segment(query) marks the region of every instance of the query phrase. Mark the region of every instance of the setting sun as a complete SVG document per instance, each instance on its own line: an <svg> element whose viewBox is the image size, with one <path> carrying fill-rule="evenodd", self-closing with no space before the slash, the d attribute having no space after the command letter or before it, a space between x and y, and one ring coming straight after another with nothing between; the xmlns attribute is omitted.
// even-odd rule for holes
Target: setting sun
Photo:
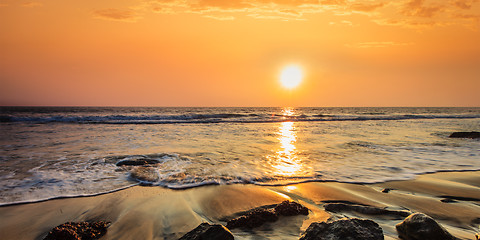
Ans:
<svg viewBox="0 0 480 240"><path fill-rule="evenodd" d="M302 70L301 70L299 66L293 65L292 65L285 67L282 71L280 77L280 81L283 87L287 88L288 89L292 89L296 87L301 83L303 76Z"/></svg>

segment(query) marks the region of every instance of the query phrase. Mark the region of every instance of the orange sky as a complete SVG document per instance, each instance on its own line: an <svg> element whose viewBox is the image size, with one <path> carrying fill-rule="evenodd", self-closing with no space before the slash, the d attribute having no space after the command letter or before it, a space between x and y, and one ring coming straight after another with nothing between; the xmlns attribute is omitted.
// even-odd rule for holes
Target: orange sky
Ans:
<svg viewBox="0 0 480 240"><path fill-rule="evenodd" d="M107 106L391 106L480 106L480 0L401 0L397 1L341 0L242 0L235 1L217 0L88 0L76 1L42 0L34 1L0 0L0 105ZM302 67L305 77L300 86L292 91L280 87L279 76L282 68L293 63Z"/></svg>

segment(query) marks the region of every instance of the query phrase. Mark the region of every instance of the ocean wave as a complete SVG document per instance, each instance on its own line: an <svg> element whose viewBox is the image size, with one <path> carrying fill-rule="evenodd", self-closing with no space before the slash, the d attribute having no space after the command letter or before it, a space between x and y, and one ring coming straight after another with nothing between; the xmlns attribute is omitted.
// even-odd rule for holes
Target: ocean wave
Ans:
<svg viewBox="0 0 480 240"><path fill-rule="evenodd" d="M7 122L13 123L17 122L36 123L67 123L90 124L177 124L186 123L190 124L203 123L262 123L291 121L296 122L335 121L384 121L405 120L428 119L473 119L480 118L480 114L464 114L456 115L434 114L413 114L391 115L330 115L314 114L310 115L302 114L293 116L277 114L270 115L266 114L262 115L258 114L243 114L220 113L216 114L193 114L171 115L138 115L134 116L128 115L87 116L64 116L60 115L54 116L32 117L32 116L25 117L0 115L0 122L6 123Z"/></svg>

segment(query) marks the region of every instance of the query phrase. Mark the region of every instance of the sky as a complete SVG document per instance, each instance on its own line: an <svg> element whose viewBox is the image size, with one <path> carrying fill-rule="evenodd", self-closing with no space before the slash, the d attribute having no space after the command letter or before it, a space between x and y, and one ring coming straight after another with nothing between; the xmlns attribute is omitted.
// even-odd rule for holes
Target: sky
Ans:
<svg viewBox="0 0 480 240"><path fill-rule="evenodd" d="M480 106L480 0L398 0L394 1L344 0L95 0L70 1L60 0L23 1L19 0L0 0L0 105L9 106L268 106L343 107L408 106ZM303 79L299 86L293 89L283 88L279 81L282 70L293 64L302 69Z"/></svg>

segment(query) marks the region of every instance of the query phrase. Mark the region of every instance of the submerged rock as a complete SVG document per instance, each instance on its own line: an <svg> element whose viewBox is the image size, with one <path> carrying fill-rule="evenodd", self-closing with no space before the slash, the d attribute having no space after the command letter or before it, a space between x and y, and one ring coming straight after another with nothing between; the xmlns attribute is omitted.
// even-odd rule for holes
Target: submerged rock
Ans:
<svg viewBox="0 0 480 240"><path fill-rule="evenodd" d="M230 229L239 228L253 228L258 227L262 225L267 222L274 222L278 220L278 216L274 209L255 209L247 214L231 220L227 222L227 223L226 227Z"/></svg>
<svg viewBox="0 0 480 240"><path fill-rule="evenodd" d="M253 228L258 227L262 225L267 222L273 222L278 220L280 215L281 216L309 215L308 214L309 209L298 203L290 201L284 201L282 203L261 208L254 209L249 211L241 216L227 221L227 228L231 229L236 228Z"/></svg>
<svg viewBox="0 0 480 240"><path fill-rule="evenodd" d="M339 203L329 203L324 205L325 210L332 212L349 211L353 211L364 214L373 215L390 215L402 217L406 217L410 215L412 213L408 211L393 210L389 210L385 209L371 206L366 206L353 204Z"/></svg>
<svg viewBox="0 0 480 240"><path fill-rule="evenodd" d="M117 166L142 166L155 164L159 163L159 161L154 159L145 158L141 158L139 159L132 159L122 160L116 163Z"/></svg>
<svg viewBox="0 0 480 240"><path fill-rule="evenodd" d="M312 223L301 237L300 240L384 240L383 232L381 228L378 224L371 220L359 219L354 218L352 219L342 219L332 222L328 223L324 222L319 223L317 222Z"/></svg>
<svg viewBox="0 0 480 240"><path fill-rule="evenodd" d="M396 229L400 238L404 240L454 240L458 239L453 236L445 229L441 226L432 218L425 214L421 213L414 213L407 217L400 223L396 225Z"/></svg>
<svg viewBox="0 0 480 240"><path fill-rule="evenodd" d="M106 232L109 224L108 222L98 221L100 222L95 222L91 223L87 222L68 222L60 225L52 229L44 239L45 240L91 240L98 239L103 236Z"/></svg>
<svg viewBox="0 0 480 240"><path fill-rule="evenodd" d="M230 231L222 225L218 224L201 223L201 224L191 231L187 233L178 240L232 240L235 238L234 237Z"/></svg>
<svg viewBox="0 0 480 240"><path fill-rule="evenodd" d="M473 131L471 132L455 132L453 133L448 137L453 138L470 138L474 139L476 138L480 138L480 132L477 132Z"/></svg>
<svg viewBox="0 0 480 240"><path fill-rule="evenodd" d="M155 168L149 167L134 167L130 172L130 176L135 179L140 181L147 182L155 182L159 180L159 176L157 171Z"/></svg>

